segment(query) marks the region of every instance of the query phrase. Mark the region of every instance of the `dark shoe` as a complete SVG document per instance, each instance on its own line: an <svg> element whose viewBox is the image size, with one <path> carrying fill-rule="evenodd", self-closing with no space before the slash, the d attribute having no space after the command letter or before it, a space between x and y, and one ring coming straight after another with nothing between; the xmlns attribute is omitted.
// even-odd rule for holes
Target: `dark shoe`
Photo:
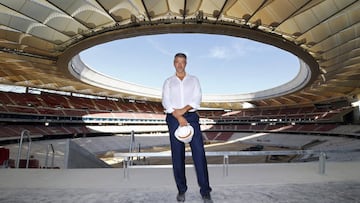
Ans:
<svg viewBox="0 0 360 203"><path fill-rule="evenodd" d="M213 203L213 200L211 199L211 195L209 194L202 196L203 202L206 203Z"/></svg>
<svg viewBox="0 0 360 203"><path fill-rule="evenodd" d="M185 193L178 193L177 197L176 198L178 202L185 202Z"/></svg>

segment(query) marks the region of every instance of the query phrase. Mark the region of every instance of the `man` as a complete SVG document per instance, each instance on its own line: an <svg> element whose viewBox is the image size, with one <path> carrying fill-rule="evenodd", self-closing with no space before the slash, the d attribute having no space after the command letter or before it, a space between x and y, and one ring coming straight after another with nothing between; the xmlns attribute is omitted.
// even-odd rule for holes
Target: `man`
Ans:
<svg viewBox="0 0 360 203"><path fill-rule="evenodd" d="M185 70L187 59L186 55L182 53L177 53L174 58L174 65L176 72L174 75L166 79L163 86L162 99L162 103L166 111L166 121L168 126L170 137L170 142L172 155L173 171L176 184L178 190L177 201L181 202L185 202L185 192L187 191L187 187L185 171L185 144L177 139L175 136L176 129L180 126L185 126L189 124L193 127L194 131L193 137L190 143L189 142L192 152L192 156L197 176L197 180L200 187L200 193L204 202L212 202L210 194L211 190L209 183L207 164L203 142L203 139L199 123L199 117L196 111L200 106L201 98L202 97L200 84L197 77L187 74Z"/></svg>

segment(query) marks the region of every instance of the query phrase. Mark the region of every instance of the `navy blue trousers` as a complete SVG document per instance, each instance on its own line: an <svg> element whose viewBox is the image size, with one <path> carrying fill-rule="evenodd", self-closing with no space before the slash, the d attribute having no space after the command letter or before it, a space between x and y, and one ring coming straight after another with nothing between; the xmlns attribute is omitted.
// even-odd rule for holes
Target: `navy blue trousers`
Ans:
<svg viewBox="0 0 360 203"><path fill-rule="evenodd" d="M199 117L197 113L193 112L191 113L187 113L183 116L194 129L194 135L190 144L194 164L197 177L198 184L200 187L200 194L203 196L209 194L212 190L209 184L209 180L207 164L204 147L202 134L200 128L199 121ZM169 129L171 149L172 157L173 171L175 180L177 187L179 193L185 193L187 190L187 185L185 171L185 144L177 139L174 134L179 125L177 119L171 114L167 114L166 119L167 124Z"/></svg>

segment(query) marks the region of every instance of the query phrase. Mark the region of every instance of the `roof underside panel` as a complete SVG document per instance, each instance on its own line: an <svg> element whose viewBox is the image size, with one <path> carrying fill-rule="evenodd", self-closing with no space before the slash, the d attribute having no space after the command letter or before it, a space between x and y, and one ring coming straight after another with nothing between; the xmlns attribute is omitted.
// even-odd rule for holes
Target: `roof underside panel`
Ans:
<svg viewBox="0 0 360 203"><path fill-rule="evenodd" d="M260 106L296 105L316 102L339 97L353 98L355 94L360 94L360 1L355 0L240 0L88 0L0 0L0 83L37 87L117 97L127 97L150 100L159 101L159 98L150 98L140 95L132 95L122 92L94 86L81 81L72 76L66 68L68 61L60 61L67 55L76 55L78 51L87 46L85 42L95 41L115 35L122 38L144 34L143 29L151 26L155 32L159 26L170 25L176 29L162 27L162 33L179 32L183 29L189 32L199 32L210 33L215 29L219 33L225 28L244 28L243 31L257 33L261 32L271 39L278 37L308 53L317 64L319 68L319 73L311 83L296 91L288 94L275 96L271 98L244 101ZM211 107L242 108L241 102L223 102L213 103L204 101L204 105ZM187 25L195 25L202 29L187 30ZM211 29L203 29L201 25L212 26Z"/></svg>

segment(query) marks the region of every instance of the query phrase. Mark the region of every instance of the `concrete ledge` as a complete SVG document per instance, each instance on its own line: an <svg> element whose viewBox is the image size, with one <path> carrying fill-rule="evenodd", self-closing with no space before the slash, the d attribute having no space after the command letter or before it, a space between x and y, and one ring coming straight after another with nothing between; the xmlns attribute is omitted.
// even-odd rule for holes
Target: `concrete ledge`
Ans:
<svg viewBox="0 0 360 203"><path fill-rule="evenodd" d="M124 179L124 172L122 168L117 169L113 168L111 169L0 169L0 188L62 188L66 189L75 188L93 189L100 188L133 188L164 187L164 185L174 185L174 182L171 168L131 168L129 171L129 178ZM330 182L360 181L360 162L327 162L326 167L326 173L322 175L318 173L318 162L310 162L312 163L270 164L249 164L229 165L228 176L223 176L223 166L213 166L209 167L210 182L212 186L221 185L259 185L270 184L268 185L281 184L320 183ZM189 185L197 186L196 177L193 167L188 167L186 170Z"/></svg>

